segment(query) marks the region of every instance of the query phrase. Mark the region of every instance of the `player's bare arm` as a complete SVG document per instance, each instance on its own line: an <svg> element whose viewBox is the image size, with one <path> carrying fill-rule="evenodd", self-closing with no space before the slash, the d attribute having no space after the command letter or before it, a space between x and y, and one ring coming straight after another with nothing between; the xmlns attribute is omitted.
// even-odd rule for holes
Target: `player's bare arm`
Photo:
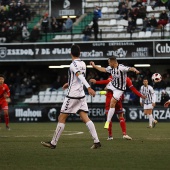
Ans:
<svg viewBox="0 0 170 170"><path fill-rule="evenodd" d="M88 81L94 84L96 84L96 80L95 79L91 79Z"/></svg>
<svg viewBox="0 0 170 170"><path fill-rule="evenodd" d="M106 69L103 67L96 66L94 62L92 60L90 63L91 66L101 72L106 72Z"/></svg>
<svg viewBox="0 0 170 170"><path fill-rule="evenodd" d="M68 83L65 83L62 88L64 90L68 88Z"/></svg>
<svg viewBox="0 0 170 170"><path fill-rule="evenodd" d="M134 67L130 67L129 71L135 72L137 74L141 73Z"/></svg>
<svg viewBox="0 0 170 170"><path fill-rule="evenodd" d="M169 100L164 103L164 107L168 107L170 104L170 100Z"/></svg>
<svg viewBox="0 0 170 170"><path fill-rule="evenodd" d="M90 95L94 97L95 95L95 91L90 87L87 89L89 94Z"/></svg>
<svg viewBox="0 0 170 170"><path fill-rule="evenodd" d="M154 108L156 104L154 103L152 103L152 105Z"/></svg>

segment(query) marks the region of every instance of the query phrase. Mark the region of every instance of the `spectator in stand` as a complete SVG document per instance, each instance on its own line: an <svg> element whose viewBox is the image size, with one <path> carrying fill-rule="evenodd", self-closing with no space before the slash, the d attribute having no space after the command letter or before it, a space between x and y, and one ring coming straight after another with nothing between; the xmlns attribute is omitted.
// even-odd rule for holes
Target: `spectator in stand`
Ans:
<svg viewBox="0 0 170 170"><path fill-rule="evenodd" d="M36 42L40 37L40 31L37 26L34 26L34 27L31 32L30 35L30 40L29 38L30 42Z"/></svg>
<svg viewBox="0 0 170 170"><path fill-rule="evenodd" d="M94 33L95 41L98 41L98 37L99 29L97 20L94 18L93 20L93 24L91 28L92 30L93 28Z"/></svg>
<svg viewBox="0 0 170 170"><path fill-rule="evenodd" d="M127 19L127 16L128 10L125 4L122 4L122 8L119 9L117 13L118 14L120 15L119 19Z"/></svg>
<svg viewBox="0 0 170 170"><path fill-rule="evenodd" d="M67 32L72 31L73 22L71 18L70 19L69 15L66 21L66 26L65 24L66 28L66 31L69 31Z"/></svg>
<svg viewBox="0 0 170 170"><path fill-rule="evenodd" d="M155 7L164 6L170 10L170 1L168 0L157 0L153 6L152 8L154 9Z"/></svg>
<svg viewBox="0 0 170 170"><path fill-rule="evenodd" d="M143 2L141 1L143 0L137 0L135 4L131 6L133 7L131 8L140 7L141 7Z"/></svg>
<svg viewBox="0 0 170 170"><path fill-rule="evenodd" d="M165 26L168 22L168 16L166 11L164 9L160 14L158 23L158 27L161 28Z"/></svg>
<svg viewBox="0 0 170 170"><path fill-rule="evenodd" d="M136 28L136 21L133 19L129 17L128 20L127 32L130 33L132 33Z"/></svg>
<svg viewBox="0 0 170 170"><path fill-rule="evenodd" d="M99 18L101 18L102 15L101 10L97 5L94 11L94 18L97 22Z"/></svg>
<svg viewBox="0 0 170 170"><path fill-rule="evenodd" d="M147 17L145 17L145 19L143 21L143 26L142 31L146 31L147 27L149 27L149 21Z"/></svg>
<svg viewBox="0 0 170 170"><path fill-rule="evenodd" d="M51 26L52 32L56 32L58 28L58 23L55 17L51 17Z"/></svg>
<svg viewBox="0 0 170 170"><path fill-rule="evenodd" d="M154 15L152 15L150 21L149 19L149 23L146 29L146 31L152 31L152 32L158 27L158 23Z"/></svg>
<svg viewBox="0 0 170 170"><path fill-rule="evenodd" d="M49 29L49 23L48 16L44 15L44 16L41 22L42 31L45 33L47 33Z"/></svg>
<svg viewBox="0 0 170 170"><path fill-rule="evenodd" d="M146 6L140 6L138 9L138 18L140 18L144 19L146 16L147 11L146 10Z"/></svg>
<svg viewBox="0 0 170 170"><path fill-rule="evenodd" d="M87 25L83 31L82 33L84 34L83 38L81 39L84 41L89 41L89 40L91 36L91 28Z"/></svg>

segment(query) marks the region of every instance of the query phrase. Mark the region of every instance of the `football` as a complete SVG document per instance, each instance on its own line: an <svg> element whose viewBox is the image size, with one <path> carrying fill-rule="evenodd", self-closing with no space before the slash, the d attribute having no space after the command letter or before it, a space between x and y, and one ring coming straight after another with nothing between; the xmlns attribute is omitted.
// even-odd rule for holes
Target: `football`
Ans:
<svg viewBox="0 0 170 170"><path fill-rule="evenodd" d="M162 79L162 78L161 74L157 73L155 73L152 75L152 79L151 77L152 81L154 81L156 83L160 82Z"/></svg>

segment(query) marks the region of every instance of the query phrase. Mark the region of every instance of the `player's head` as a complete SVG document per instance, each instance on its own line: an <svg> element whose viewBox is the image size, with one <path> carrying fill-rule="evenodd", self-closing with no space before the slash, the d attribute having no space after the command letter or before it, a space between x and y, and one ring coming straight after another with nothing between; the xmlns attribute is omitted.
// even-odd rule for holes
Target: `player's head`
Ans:
<svg viewBox="0 0 170 170"><path fill-rule="evenodd" d="M80 47L77 45L72 45L71 50L71 55L74 57L79 57L80 55Z"/></svg>
<svg viewBox="0 0 170 170"><path fill-rule="evenodd" d="M117 66L117 61L116 57L112 56L114 57L110 57L108 60L109 66L114 67L116 64Z"/></svg>
<svg viewBox="0 0 170 170"><path fill-rule="evenodd" d="M3 74L0 74L0 84L3 84L4 82L5 77L4 76Z"/></svg>
<svg viewBox="0 0 170 170"><path fill-rule="evenodd" d="M144 86L147 86L148 84L148 79L146 78L144 78L143 81Z"/></svg>

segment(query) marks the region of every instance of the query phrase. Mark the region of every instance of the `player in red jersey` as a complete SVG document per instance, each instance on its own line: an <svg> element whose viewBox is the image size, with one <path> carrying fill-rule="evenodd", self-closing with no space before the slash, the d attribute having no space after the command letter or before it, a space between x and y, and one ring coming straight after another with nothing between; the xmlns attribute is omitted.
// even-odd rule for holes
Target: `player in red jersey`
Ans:
<svg viewBox="0 0 170 170"><path fill-rule="evenodd" d="M122 108L123 95L117 103L115 107L115 113L118 114L119 122L120 120L120 126L123 134L123 138L128 140L132 140L132 138L126 134L126 125L125 120L123 116L123 106ZM107 84L106 89L107 90L106 95L105 112L106 116L107 115L110 107L110 103L111 99L113 96L112 90L109 90L109 84L111 83L112 77L111 75L107 80L103 80L97 81L94 79L90 79L90 83L91 82L94 84ZM138 96L142 98L147 98L141 94L133 85L131 80L128 76L126 79L127 86L131 89L130 90L133 92ZM113 140L112 131L112 122L110 122L109 125L108 132L109 136L107 140Z"/></svg>
<svg viewBox="0 0 170 170"><path fill-rule="evenodd" d="M4 112L4 116L6 127L6 129L10 130L9 125L9 121L8 108L8 104L6 100L6 97L7 99L10 95L10 91L8 85L4 83L4 77L1 73L0 76L0 110L1 108Z"/></svg>

